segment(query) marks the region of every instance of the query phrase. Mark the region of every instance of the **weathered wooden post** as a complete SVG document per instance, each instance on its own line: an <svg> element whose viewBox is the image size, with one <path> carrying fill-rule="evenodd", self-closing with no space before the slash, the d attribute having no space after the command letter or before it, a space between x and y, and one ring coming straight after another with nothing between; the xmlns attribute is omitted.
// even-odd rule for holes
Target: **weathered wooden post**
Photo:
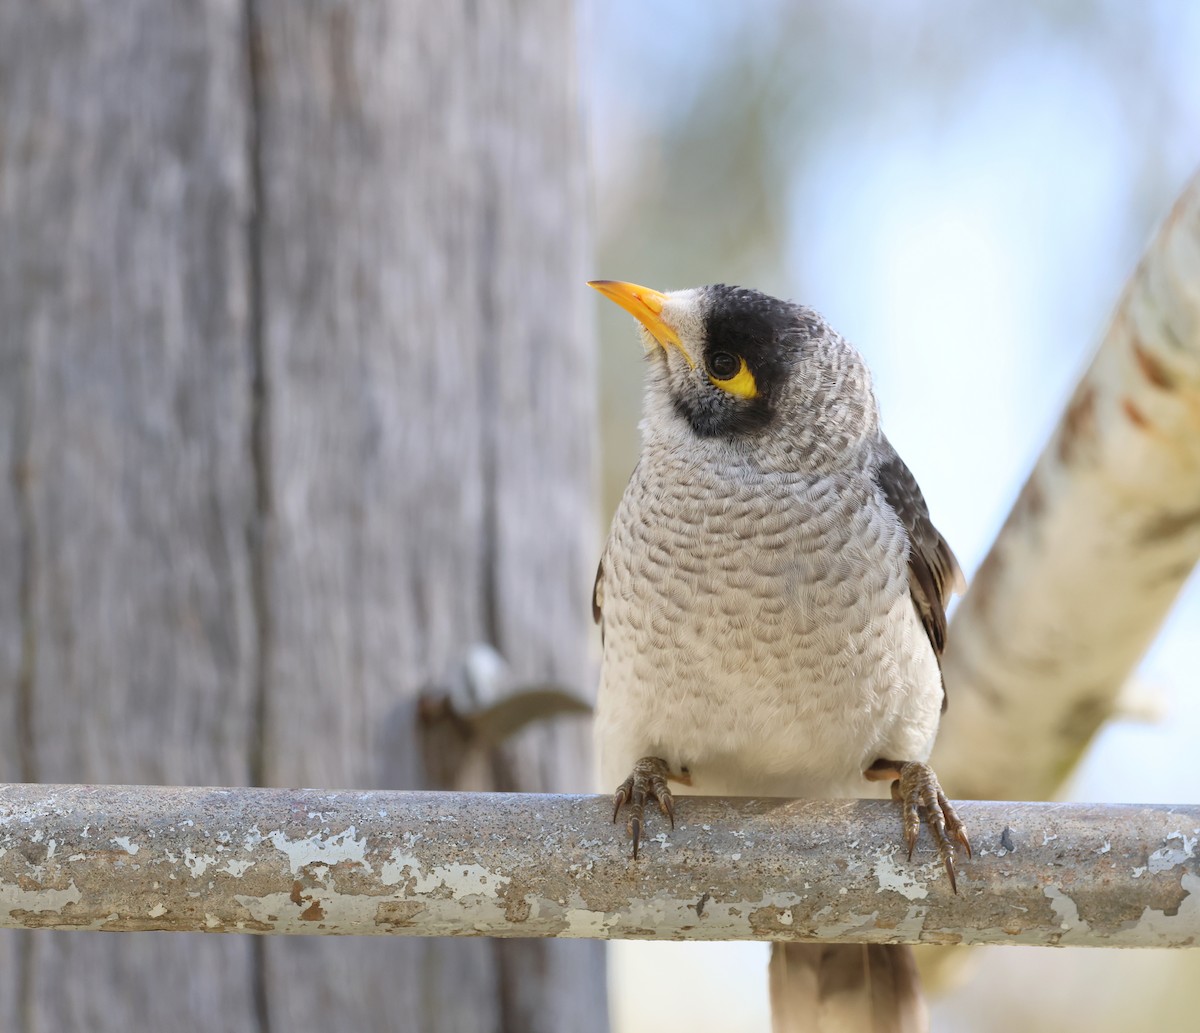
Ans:
<svg viewBox="0 0 1200 1033"><path fill-rule="evenodd" d="M446 681L474 642L493 643L520 676L584 684L591 534L593 371L584 300L586 217L570 5L382 0L135 2L0 7L0 767L2 780L401 787L419 773L401 711L423 688ZM0 1028L7 1030L603 1030L606 1024L600 943L40 934L0 936ZM497 788L577 789L588 779L562 741L579 729L536 730L519 757L497 762Z"/></svg>

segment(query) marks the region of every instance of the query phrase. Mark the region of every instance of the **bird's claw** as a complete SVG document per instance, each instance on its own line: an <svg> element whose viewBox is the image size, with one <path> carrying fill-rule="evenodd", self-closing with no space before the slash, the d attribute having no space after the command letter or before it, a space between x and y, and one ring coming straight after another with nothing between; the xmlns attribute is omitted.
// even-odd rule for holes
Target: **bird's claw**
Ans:
<svg viewBox="0 0 1200 1033"><path fill-rule="evenodd" d="M647 799L655 801L674 829L674 800L667 783L669 768L664 759L653 757L645 757L637 761L629 777L619 786L614 795L613 821L616 821L622 807L629 804L629 817L626 828L632 840L632 855L635 860L638 856L639 845L644 824L644 812Z"/></svg>
<svg viewBox="0 0 1200 1033"><path fill-rule="evenodd" d="M953 893L957 893L954 853L956 845L964 848L969 859L972 854L965 826L944 794L933 770L925 763L909 762L899 765L899 779L892 784L892 796L901 803L904 837L910 861L919 834L922 808L925 812L925 819L947 873Z"/></svg>

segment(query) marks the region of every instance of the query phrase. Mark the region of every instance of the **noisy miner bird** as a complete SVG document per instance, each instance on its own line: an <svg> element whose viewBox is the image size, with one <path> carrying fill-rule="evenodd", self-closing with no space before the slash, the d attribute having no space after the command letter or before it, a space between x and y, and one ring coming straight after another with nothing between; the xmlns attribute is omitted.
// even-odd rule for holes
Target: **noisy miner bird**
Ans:
<svg viewBox="0 0 1200 1033"><path fill-rule="evenodd" d="M636 859L650 801L674 824L673 779L698 794L819 798L861 796L865 780L893 780L892 793L902 804L903 834L911 855L923 810L953 887L955 843L970 852L966 831L927 763L946 698L940 668L949 595L964 586L959 564L932 522L916 480L883 434L867 367L858 352L811 309L740 287L714 285L665 293L622 281L593 281L590 285L637 318L648 353L641 455L615 516L596 579L593 606L603 634L603 659L595 725L602 779L616 788L614 818L625 807ZM775 1028L920 1030L926 1019L909 948L777 943L770 963Z"/></svg>

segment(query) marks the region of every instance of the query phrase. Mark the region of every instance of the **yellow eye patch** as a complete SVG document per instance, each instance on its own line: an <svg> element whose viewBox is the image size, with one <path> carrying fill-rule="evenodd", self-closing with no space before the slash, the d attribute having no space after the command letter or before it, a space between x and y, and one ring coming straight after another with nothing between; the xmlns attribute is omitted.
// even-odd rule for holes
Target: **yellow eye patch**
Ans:
<svg viewBox="0 0 1200 1033"><path fill-rule="evenodd" d="M738 398L751 399L758 397L758 389L755 379L744 358L740 358L738 371L729 378L721 379L709 373L710 382L720 389Z"/></svg>

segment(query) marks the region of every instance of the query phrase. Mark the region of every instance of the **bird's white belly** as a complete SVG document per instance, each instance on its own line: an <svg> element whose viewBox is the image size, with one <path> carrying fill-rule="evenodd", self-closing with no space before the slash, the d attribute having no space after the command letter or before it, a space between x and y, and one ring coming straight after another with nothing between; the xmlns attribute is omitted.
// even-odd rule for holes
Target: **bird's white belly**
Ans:
<svg viewBox="0 0 1200 1033"><path fill-rule="evenodd" d="M876 759L923 760L929 756L940 710L941 688L935 657L908 595L905 543L888 537L882 515L837 494L799 531L793 508L769 497L747 496L708 510L702 525L688 525L665 518L653 523L616 521L604 578L605 648L595 727L603 788L615 788L642 756L660 756L675 770L687 768L695 793L821 797L865 795L871 791L861 772Z"/></svg>

